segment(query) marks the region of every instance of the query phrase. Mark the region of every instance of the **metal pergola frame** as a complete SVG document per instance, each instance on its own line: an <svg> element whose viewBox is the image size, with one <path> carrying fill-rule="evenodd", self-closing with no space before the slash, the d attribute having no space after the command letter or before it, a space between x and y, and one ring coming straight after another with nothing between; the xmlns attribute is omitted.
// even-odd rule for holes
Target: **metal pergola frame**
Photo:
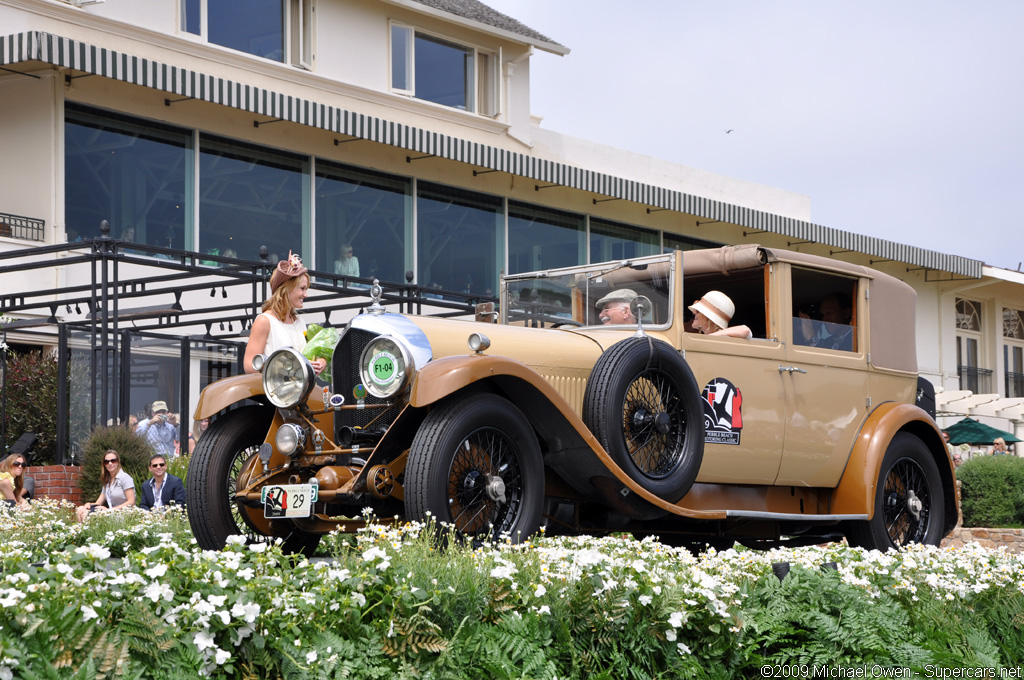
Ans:
<svg viewBox="0 0 1024 680"><path fill-rule="evenodd" d="M128 415L129 345L133 335L180 343L181 369L180 412L187 413L190 355L193 342L243 346L252 323L269 291L269 277L275 266L268 261L267 247L261 247L258 260L248 260L147 245L109 238L109 225L104 220L100 236L78 242L21 249L0 254L0 275L48 270L60 266L74 271L75 278L86 279L80 269L89 267L88 284L0 293L0 316L14 319L0 326L0 340L58 345L57 464L64 464L68 450L70 337L76 331L89 337L91 423L126 422ZM310 270L310 292L301 312L306 321L332 327L332 313L357 311L368 305L371 280ZM382 282L382 306L396 306L400 313L455 317L474 314L476 303L496 299L473 294L427 289L412 284L412 272L406 272L406 283ZM0 452L17 437L7 431L7 349L0 349L0 376L4 397L0 410ZM183 418L182 441L188 440ZM236 370L242 372L240 351Z"/></svg>

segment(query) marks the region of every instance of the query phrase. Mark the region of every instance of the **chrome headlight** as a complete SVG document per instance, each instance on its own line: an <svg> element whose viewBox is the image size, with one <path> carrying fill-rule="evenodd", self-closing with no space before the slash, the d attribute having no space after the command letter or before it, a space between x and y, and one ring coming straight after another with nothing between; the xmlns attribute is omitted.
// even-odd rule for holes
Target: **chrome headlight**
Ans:
<svg viewBox="0 0 1024 680"><path fill-rule="evenodd" d="M387 398L399 392L405 384L411 369L410 354L401 342L387 335L377 337L364 348L360 360L360 374L362 383L370 394L378 398Z"/></svg>
<svg viewBox="0 0 1024 680"><path fill-rule="evenodd" d="M292 423L286 423L279 428L276 434L275 441L276 447L279 452L285 455L292 455L294 452L304 450L306 437L305 432L300 426Z"/></svg>
<svg viewBox="0 0 1024 680"><path fill-rule="evenodd" d="M264 364L262 373L264 391L271 403L278 408L291 408L305 400L315 383L314 369L308 360L300 353L292 348L283 348L273 353Z"/></svg>

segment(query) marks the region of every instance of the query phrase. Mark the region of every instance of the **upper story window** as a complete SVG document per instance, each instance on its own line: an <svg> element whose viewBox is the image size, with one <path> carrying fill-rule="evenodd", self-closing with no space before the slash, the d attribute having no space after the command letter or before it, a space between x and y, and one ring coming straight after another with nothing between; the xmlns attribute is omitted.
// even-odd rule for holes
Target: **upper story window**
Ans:
<svg viewBox="0 0 1024 680"><path fill-rule="evenodd" d="M990 393L992 389L991 380L993 371L981 367L983 362L982 351L982 332L983 326L982 303L965 299L957 298L955 303L957 336L956 337L958 373L961 389L976 393Z"/></svg>
<svg viewBox="0 0 1024 680"><path fill-rule="evenodd" d="M500 70L501 52L490 52L425 33L397 24L391 24L391 90L442 105L491 117L500 116Z"/></svg>
<svg viewBox="0 0 1024 680"><path fill-rule="evenodd" d="M1003 314L1003 331L1004 343L1003 350L1005 377L1005 397L1024 397L1024 311L1004 307Z"/></svg>
<svg viewBox="0 0 1024 680"><path fill-rule="evenodd" d="M957 298L956 303L956 322L958 331L968 331L977 333L981 333L982 329L982 307L980 302Z"/></svg>
<svg viewBox="0 0 1024 680"><path fill-rule="evenodd" d="M184 32L199 36L212 43L264 58L311 69L313 60L312 37L314 0L181 0L180 28Z"/></svg>

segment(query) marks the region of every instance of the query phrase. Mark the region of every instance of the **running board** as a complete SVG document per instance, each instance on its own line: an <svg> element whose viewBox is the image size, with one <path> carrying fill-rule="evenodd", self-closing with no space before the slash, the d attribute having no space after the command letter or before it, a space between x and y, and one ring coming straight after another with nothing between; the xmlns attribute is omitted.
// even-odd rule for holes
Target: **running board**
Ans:
<svg viewBox="0 0 1024 680"><path fill-rule="evenodd" d="M790 521L813 521L817 522L828 521L857 520L869 520L868 514L848 514L844 515L832 514L816 514L782 513L760 511L726 510L726 518L764 519Z"/></svg>

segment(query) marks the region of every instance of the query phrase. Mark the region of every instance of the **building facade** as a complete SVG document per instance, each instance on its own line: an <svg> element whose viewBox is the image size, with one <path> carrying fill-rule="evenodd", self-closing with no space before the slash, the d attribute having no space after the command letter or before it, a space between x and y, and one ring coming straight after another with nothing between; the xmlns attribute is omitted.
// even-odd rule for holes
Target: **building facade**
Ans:
<svg viewBox="0 0 1024 680"><path fill-rule="evenodd" d="M569 56L568 47L474 0L0 0L0 146L8 162L0 165L0 253L97 237L104 219L119 241L253 261L265 245L271 262L295 250L316 271L425 286L479 296L493 295L500 275L719 244L756 243L823 255L876 267L907 281L917 290L919 369L945 394L939 399L950 412L986 415L995 426L1013 430L1022 419L1015 399L1024 395L1024 277L965 258L811 223L809 198L654 159L546 130L530 112L530 58L538 50ZM80 271L61 265L66 253L51 253L53 267L42 272L0 271L5 292L87 285ZM82 312L57 306L59 320L82 320ZM214 336L237 340L244 324L230 326Z"/></svg>

